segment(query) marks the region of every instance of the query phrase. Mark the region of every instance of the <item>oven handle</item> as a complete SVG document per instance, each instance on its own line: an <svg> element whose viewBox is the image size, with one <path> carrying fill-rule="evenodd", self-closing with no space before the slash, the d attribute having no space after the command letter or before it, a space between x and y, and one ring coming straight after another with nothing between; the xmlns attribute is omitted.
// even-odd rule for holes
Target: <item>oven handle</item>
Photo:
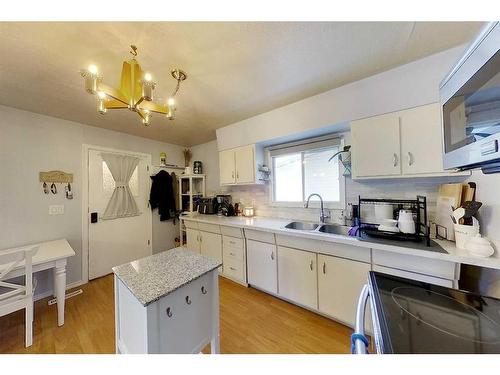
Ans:
<svg viewBox="0 0 500 375"><path fill-rule="evenodd" d="M369 287L366 283L362 289L359 297L357 307L355 324L355 328L354 332L351 337L352 349L352 354L368 354L368 340L365 335L365 316L366 306L369 296Z"/></svg>

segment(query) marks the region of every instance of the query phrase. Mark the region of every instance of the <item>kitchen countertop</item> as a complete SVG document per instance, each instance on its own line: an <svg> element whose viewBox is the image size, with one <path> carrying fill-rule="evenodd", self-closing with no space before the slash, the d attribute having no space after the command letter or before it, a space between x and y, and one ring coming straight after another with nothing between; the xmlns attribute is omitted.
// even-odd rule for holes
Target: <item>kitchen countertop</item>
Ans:
<svg viewBox="0 0 500 375"><path fill-rule="evenodd" d="M196 253L183 247L179 247L121 265L113 268L114 273L125 285L140 302L144 306L156 301L172 292L222 265L222 263L214 259Z"/></svg>
<svg viewBox="0 0 500 375"><path fill-rule="evenodd" d="M385 243L360 240L359 238L333 234L329 234L316 231L308 231L288 229L284 226L295 220L287 219L282 219L267 217L222 217L214 215L207 215L195 214L191 216L181 216L182 220L222 225L269 232L277 234L307 238L329 242L347 244L372 249L383 250L401 254L414 255L429 258L496 269L500 269L500 261L497 250L492 257L484 258L473 256L469 253L456 247L454 242L443 240L433 240L439 245L448 253L442 253L424 250L418 248L404 247Z"/></svg>

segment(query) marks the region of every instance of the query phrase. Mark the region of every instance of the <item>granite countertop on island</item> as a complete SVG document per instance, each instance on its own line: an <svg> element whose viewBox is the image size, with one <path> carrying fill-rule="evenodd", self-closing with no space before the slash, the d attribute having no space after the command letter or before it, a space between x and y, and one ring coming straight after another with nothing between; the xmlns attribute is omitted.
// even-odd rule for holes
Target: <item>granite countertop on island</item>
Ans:
<svg viewBox="0 0 500 375"><path fill-rule="evenodd" d="M127 263L119 266L113 267L113 272L124 284L138 300L144 306L146 306L222 265L220 261L199 254L183 247L179 247Z"/></svg>

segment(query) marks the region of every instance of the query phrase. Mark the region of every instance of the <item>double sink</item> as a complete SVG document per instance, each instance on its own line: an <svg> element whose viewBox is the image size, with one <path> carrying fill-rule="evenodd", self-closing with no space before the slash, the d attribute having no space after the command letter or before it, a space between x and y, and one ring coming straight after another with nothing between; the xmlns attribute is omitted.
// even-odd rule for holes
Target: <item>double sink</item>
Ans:
<svg viewBox="0 0 500 375"><path fill-rule="evenodd" d="M319 232L323 233L339 235L348 236L349 227L341 225L335 224L320 224L305 222L294 221L284 226L287 229L302 231Z"/></svg>

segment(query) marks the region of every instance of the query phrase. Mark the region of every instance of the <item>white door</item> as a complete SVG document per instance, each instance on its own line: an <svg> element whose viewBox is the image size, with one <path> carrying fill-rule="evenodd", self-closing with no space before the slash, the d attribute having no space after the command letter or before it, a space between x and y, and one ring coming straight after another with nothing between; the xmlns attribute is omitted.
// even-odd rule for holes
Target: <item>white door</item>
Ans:
<svg viewBox="0 0 500 375"><path fill-rule="evenodd" d="M354 177L371 177L401 175L399 116L392 113L351 122L352 149L353 173Z"/></svg>
<svg viewBox="0 0 500 375"><path fill-rule="evenodd" d="M248 282L249 284L266 291L276 294L277 292L277 262L276 245L251 240L247 240L247 264Z"/></svg>
<svg viewBox="0 0 500 375"><path fill-rule="evenodd" d="M278 249L278 285L279 295L302 305L315 309L317 309L317 280L316 253L305 251L297 250L279 246Z"/></svg>
<svg viewBox="0 0 500 375"><path fill-rule="evenodd" d="M362 288L367 282L370 269L370 264L360 262L336 257L318 254L318 283L319 311L328 315L339 321L354 327L358 299ZM365 326L371 331L371 327L370 314L366 314L366 322Z"/></svg>
<svg viewBox="0 0 500 375"><path fill-rule="evenodd" d="M418 174L443 172L442 157L443 152L442 148L441 125L441 108L439 103L431 104L414 108L400 112L401 122L402 169L404 174Z"/></svg>
<svg viewBox="0 0 500 375"><path fill-rule="evenodd" d="M152 220L151 211L148 205L150 186L150 179L147 167L150 163L150 156L142 154L123 153L129 155L139 157L140 161L133 174L129 184L131 190L141 214L137 216L107 220L100 219L114 190L115 185L114 180L106 164L101 157L102 152L111 152L107 150L88 149L88 216L89 280L106 275L112 272L112 267L132 261L152 254ZM97 213L97 221L92 220Z"/></svg>
<svg viewBox="0 0 500 375"><path fill-rule="evenodd" d="M234 184L236 176L235 171L235 155L233 150L226 150L219 152L220 184Z"/></svg>
<svg viewBox="0 0 500 375"><path fill-rule="evenodd" d="M201 249L201 254L215 259L222 262L222 235L208 232L200 231Z"/></svg>
<svg viewBox="0 0 500 375"><path fill-rule="evenodd" d="M186 228L186 247L191 250L193 251L200 252L200 248L199 233L200 233L197 229Z"/></svg>
<svg viewBox="0 0 500 375"><path fill-rule="evenodd" d="M236 183L255 183L255 163L254 148L253 144L248 146L240 147L235 150L236 179Z"/></svg>

